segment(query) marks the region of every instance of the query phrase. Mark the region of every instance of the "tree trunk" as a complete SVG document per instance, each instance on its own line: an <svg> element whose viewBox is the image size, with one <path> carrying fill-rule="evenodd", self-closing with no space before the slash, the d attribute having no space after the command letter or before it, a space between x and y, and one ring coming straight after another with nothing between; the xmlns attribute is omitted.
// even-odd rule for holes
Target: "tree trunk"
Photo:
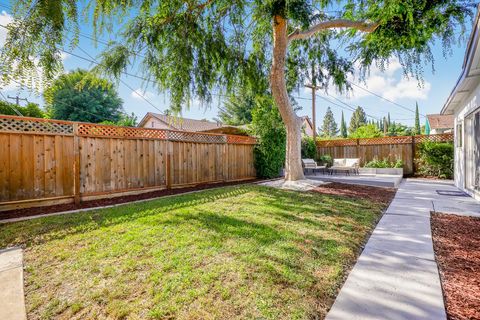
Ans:
<svg viewBox="0 0 480 320"><path fill-rule="evenodd" d="M301 118L296 115L290 103L286 87L285 72L285 62L288 44L287 25L287 20L279 16L274 16L273 21L273 58L270 79L270 83L273 97L286 127L287 137L285 171L285 179L289 181L304 180L303 168L301 162L301 128L302 122Z"/></svg>

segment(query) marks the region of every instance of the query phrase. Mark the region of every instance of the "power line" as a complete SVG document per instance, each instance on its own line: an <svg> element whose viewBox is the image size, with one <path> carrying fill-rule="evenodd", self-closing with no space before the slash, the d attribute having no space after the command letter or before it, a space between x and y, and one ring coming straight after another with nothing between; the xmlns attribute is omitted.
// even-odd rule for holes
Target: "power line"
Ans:
<svg viewBox="0 0 480 320"><path fill-rule="evenodd" d="M119 77L119 81L128 88L132 91L132 93L136 94L145 101L149 104L154 108L162 113L164 112L157 107L143 95L137 93L135 89L134 89L127 83L120 78ZM79 51L80 50L96 63L98 65L100 65L94 57L90 55L87 51L82 48L83 47L78 46Z"/></svg>
<svg viewBox="0 0 480 320"><path fill-rule="evenodd" d="M367 89L352 82L347 80L349 83L357 87L362 90L371 94L377 97L395 105L410 112L415 113L415 111L414 110L404 106L391 100L384 97L378 94ZM418 114L424 117L425 117L425 115L420 113Z"/></svg>
<svg viewBox="0 0 480 320"><path fill-rule="evenodd" d="M0 91L0 94L4 99L8 106L10 106L15 113L19 116L23 116L23 114L11 104L7 101L7 99L4 94Z"/></svg>
<svg viewBox="0 0 480 320"><path fill-rule="evenodd" d="M334 99L344 105L348 107L351 111L355 112L355 107L333 96L328 96ZM364 113L371 118L377 120L381 120L378 117L370 115L368 113Z"/></svg>

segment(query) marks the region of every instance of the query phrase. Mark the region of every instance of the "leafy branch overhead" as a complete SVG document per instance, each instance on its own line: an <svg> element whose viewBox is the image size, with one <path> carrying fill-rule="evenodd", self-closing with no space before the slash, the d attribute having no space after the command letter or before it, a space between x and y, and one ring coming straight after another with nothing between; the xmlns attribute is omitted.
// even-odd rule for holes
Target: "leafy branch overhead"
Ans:
<svg viewBox="0 0 480 320"><path fill-rule="evenodd" d="M264 1L226 0L155 1L151 0L127 1L107 0L87 1L86 6L80 6L76 1L66 0L14 0L14 22L8 26L8 36L1 53L0 72L4 85L13 79L38 88L51 82L62 69L61 54L78 46L79 26L85 20L91 23L98 37L105 33L115 34L116 39L100 54L96 71L118 77L139 63L144 76L161 90L169 93L174 110L178 110L194 96L207 102L212 99L212 94L220 90L230 92L238 86L252 87L267 81L272 59L272 18L279 15L288 21L288 38L291 49L286 52L288 88L292 90L302 84L309 75L305 74L305 65L316 64L318 72L312 76L320 83L332 83L336 88L347 89L346 74L351 73L355 61L365 73L373 62L383 67L392 56L397 56L408 74L420 80L426 62L433 63L431 47L435 38L440 38L446 51L458 40L456 31L459 24L465 32L465 24L474 7L474 1L424 0L386 0L382 1L362 0L332 1L268 0ZM336 49L339 44L345 44L345 56L340 56ZM361 32L369 33L358 37Z"/></svg>

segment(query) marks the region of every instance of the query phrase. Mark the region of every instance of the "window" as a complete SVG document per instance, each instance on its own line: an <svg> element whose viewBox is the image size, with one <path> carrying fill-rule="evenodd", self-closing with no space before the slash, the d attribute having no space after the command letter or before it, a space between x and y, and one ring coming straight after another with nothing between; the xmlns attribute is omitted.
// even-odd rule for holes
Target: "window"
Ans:
<svg viewBox="0 0 480 320"><path fill-rule="evenodd" d="M463 129L462 131L463 124L462 122L458 122L456 126L456 134L455 132L456 138L456 146L459 147L463 147Z"/></svg>
<svg viewBox="0 0 480 320"><path fill-rule="evenodd" d="M154 128L154 121L151 122L151 127Z"/></svg>

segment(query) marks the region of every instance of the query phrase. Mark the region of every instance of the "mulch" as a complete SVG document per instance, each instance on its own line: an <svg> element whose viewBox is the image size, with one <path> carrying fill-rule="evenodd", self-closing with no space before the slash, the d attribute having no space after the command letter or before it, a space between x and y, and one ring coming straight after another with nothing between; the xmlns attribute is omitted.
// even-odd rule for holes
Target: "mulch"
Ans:
<svg viewBox="0 0 480 320"><path fill-rule="evenodd" d="M396 192L395 188L376 187L370 186L356 185L333 182L328 184L322 185L312 190L312 191L330 195L335 195L353 198L358 199L366 199L375 202L381 203L386 205L390 203L393 199Z"/></svg>
<svg viewBox="0 0 480 320"><path fill-rule="evenodd" d="M465 320L480 319L480 218L470 217L439 213L433 213L431 219L432 232L435 255L439 268L446 309L449 319L454 320Z"/></svg>
<svg viewBox="0 0 480 320"><path fill-rule="evenodd" d="M83 201L80 205L70 204L63 204L47 206L27 208L4 211L0 212L0 220L14 218L26 217L36 215L42 215L52 213L74 210L106 206L134 201L161 197L189 192L234 185L249 183L259 181L259 178L246 181L232 182L209 184L200 184L195 186L182 188L168 189L161 190L134 195L121 196L95 200Z"/></svg>

